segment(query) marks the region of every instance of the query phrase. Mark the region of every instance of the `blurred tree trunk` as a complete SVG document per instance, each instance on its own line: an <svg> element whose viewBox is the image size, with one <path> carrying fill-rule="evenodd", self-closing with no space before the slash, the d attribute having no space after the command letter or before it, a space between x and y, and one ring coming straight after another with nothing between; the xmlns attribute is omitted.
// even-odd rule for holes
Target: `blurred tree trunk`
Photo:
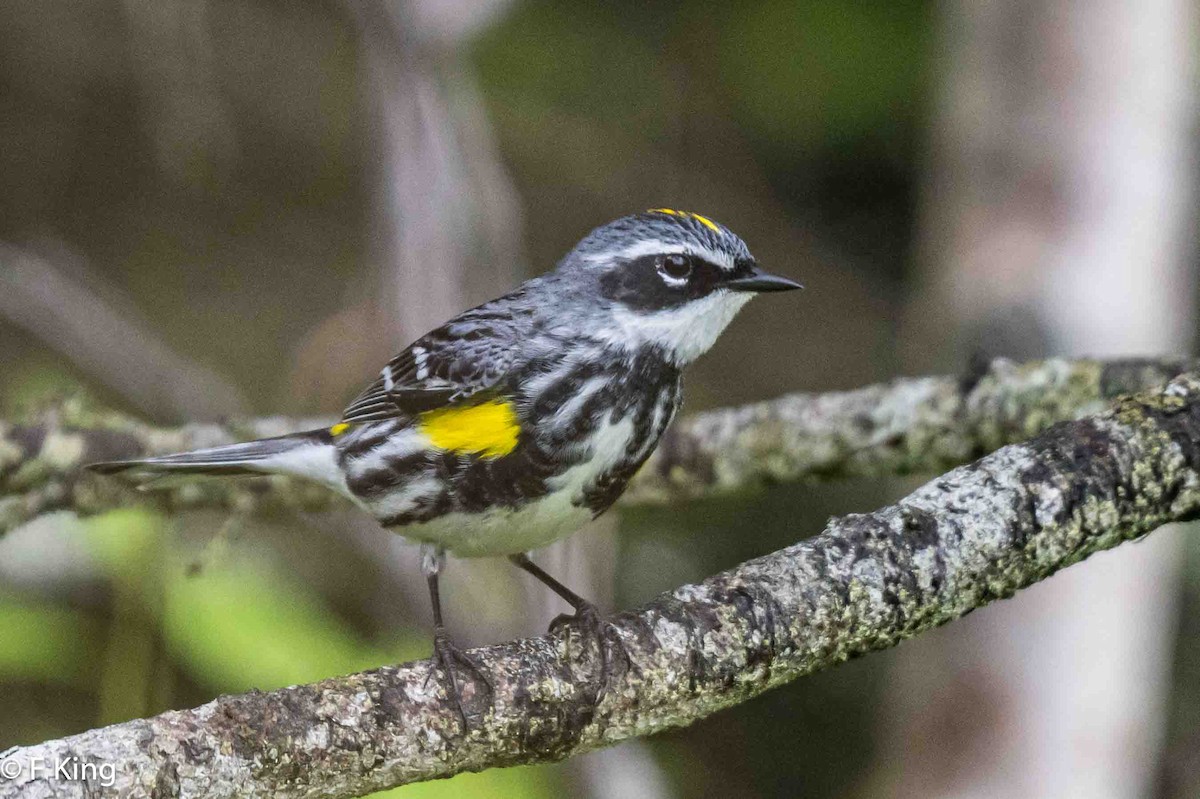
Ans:
<svg viewBox="0 0 1200 799"><path fill-rule="evenodd" d="M1061 0L1050 2L986 0L943 3L943 83L937 107L930 178L924 204L922 268L907 340L909 365L959 366L978 355L1083 354L1099 356L1179 352L1190 349L1195 292L1188 247L1194 174L1190 160L1193 5L1185 0ZM1153 786L1162 734L1178 593L1179 538L1167 534L1138 546L1128 559L1098 558L1010 601L981 612L949 633L927 637L899 654L881 776L891 796L1035 797L1086 796L1095 799L1145 796Z"/></svg>
<svg viewBox="0 0 1200 799"><path fill-rule="evenodd" d="M357 29L371 163L366 179L371 189L365 261L360 280L346 289L347 309L316 328L299 350L292 391L314 399L324 411L340 408L401 346L465 308L504 291L519 279L522 263L520 204L502 162L466 57L466 44L508 5L508 0L468 3L451 0L346 0L346 8Z"/></svg>

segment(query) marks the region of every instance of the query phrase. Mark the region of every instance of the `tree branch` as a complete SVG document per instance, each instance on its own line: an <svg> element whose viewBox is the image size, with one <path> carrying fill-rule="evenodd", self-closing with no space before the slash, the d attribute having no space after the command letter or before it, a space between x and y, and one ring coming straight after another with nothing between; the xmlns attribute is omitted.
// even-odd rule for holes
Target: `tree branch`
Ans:
<svg viewBox="0 0 1200 799"><path fill-rule="evenodd" d="M0 784L0 798L84 795L226 797L250 795L343 797L489 767L550 760L695 721L774 686L898 642L1010 594L1098 551L1146 534L1167 522L1195 519L1200 512L1200 376L1183 375L1163 387L1122 401L1105 414L1057 425L1025 444L1014 444L932 481L891 507L832 520L820 535L660 597L641 608L612 617L607 638L616 675L600 699L595 686L598 658L579 629L478 649L471 654L494 679L494 696L467 682L465 701L476 722L465 732L429 660L263 693L224 697L194 710L173 712L12 751L6 758L24 765L21 777ZM28 764L64 761L116 766L114 785L30 777Z"/></svg>
<svg viewBox="0 0 1200 799"><path fill-rule="evenodd" d="M1054 359L1018 364L1003 358L980 364L964 376L905 378L852 391L817 394L790 394L771 401L695 414L674 424L659 448L622 499L629 503L670 501L730 492L760 485L805 480L872 477L911 474L935 475L1009 444L1026 440L1059 422L1101 412L1116 398L1159 386L1197 365L1181 359Z"/></svg>
<svg viewBox="0 0 1200 799"><path fill-rule="evenodd" d="M907 378L854 391L823 394L791 394L768 402L695 414L676 423L621 500L623 504L658 503L750 488L766 483L813 479L915 473L936 474L1006 444L1024 440L1057 422L1097 412L1118 396L1160 385L1190 367L1190 362L1172 359L1099 361L1054 359L1020 364L998 359L970 377ZM201 506L317 510L340 502L333 494L306 482L279 477L195 482L149 494L80 471L81 463L185 450L323 426L332 420L271 418L219 425L198 423L164 431L122 414L91 412L70 401L36 425L16 426L0 422L0 534L46 511L68 508L84 515L135 502L155 501L171 509Z"/></svg>

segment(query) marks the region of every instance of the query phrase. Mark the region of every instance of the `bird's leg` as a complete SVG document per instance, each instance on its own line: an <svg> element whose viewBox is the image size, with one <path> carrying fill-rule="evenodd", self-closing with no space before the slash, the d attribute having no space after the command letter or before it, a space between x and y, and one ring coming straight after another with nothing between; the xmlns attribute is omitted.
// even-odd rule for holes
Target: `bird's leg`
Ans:
<svg viewBox="0 0 1200 799"><path fill-rule="evenodd" d="M607 691L610 679L610 661L606 644L605 631L606 624L597 606L571 590L534 563L526 553L508 556L511 562L536 578L574 608L575 614L561 614L551 622L550 629L552 633L569 622L578 621L586 633L595 640L600 658L600 683L598 699Z"/></svg>
<svg viewBox="0 0 1200 799"><path fill-rule="evenodd" d="M429 545L423 545L421 550L422 570L428 583L434 620L434 636L433 649L447 683L448 692L460 715L465 729L469 726L455 667L460 666L485 686L490 695L494 692L494 684L489 675L468 656L453 644L446 632L443 621L440 598L438 577L445 560L444 551Z"/></svg>

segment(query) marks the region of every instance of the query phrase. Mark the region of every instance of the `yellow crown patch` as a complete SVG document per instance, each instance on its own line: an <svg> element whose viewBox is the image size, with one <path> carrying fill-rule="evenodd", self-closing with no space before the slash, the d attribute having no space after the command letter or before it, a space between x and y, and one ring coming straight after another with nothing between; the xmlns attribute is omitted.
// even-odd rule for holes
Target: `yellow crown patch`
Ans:
<svg viewBox="0 0 1200 799"><path fill-rule="evenodd" d="M660 213L675 216L685 217L694 219L710 229L714 232L721 233L720 228L712 221L708 218L697 213L681 211L667 208L657 208L653 209L649 209L648 213Z"/></svg>

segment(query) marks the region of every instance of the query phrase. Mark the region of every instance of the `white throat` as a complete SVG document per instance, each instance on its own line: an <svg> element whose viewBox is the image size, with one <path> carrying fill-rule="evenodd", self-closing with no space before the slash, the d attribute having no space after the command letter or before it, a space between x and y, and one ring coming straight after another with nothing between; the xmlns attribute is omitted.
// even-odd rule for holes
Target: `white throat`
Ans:
<svg viewBox="0 0 1200 799"><path fill-rule="evenodd" d="M608 343L630 350L649 345L658 345L667 351L676 365L683 366L694 361L710 349L738 312L755 295L747 293L719 290L678 308L641 314L622 306L614 307L612 315L613 326L600 335Z"/></svg>

